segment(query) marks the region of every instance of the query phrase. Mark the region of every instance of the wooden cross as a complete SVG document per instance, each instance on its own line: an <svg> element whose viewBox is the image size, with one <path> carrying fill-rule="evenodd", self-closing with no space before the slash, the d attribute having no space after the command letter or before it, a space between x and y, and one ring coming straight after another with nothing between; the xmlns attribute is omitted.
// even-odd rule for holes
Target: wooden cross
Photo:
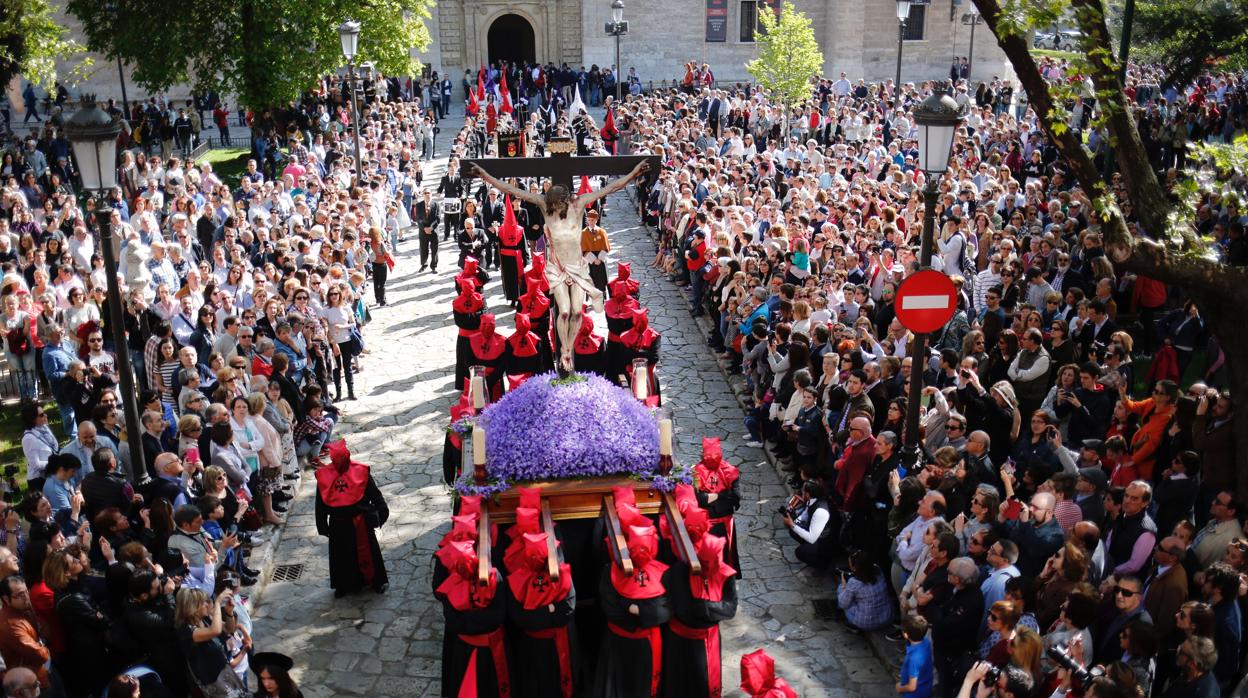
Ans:
<svg viewBox="0 0 1248 698"><path fill-rule="evenodd" d="M481 158L461 160L461 171L466 179L471 177L472 163L498 179L539 177L552 179L554 183L564 185L570 193L575 194L574 180L582 176L626 175L643 160L650 160L650 172L645 176L654 177L660 171L661 159L659 155L632 155L572 157L575 147L575 142L568 138L552 138L547 143L548 157L502 158Z"/></svg>

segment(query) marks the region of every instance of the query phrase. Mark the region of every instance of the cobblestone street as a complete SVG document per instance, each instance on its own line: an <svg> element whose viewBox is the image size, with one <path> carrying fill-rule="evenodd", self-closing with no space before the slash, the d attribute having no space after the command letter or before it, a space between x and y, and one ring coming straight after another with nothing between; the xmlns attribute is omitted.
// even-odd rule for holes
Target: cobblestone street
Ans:
<svg viewBox="0 0 1248 698"><path fill-rule="evenodd" d="M430 589L431 553L449 522L450 498L440 480L444 425L455 394L452 383L455 335L450 312L454 266L453 242L444 242L439 274L417 274L419 256L414 233L401 246L387 291L390 307L374 309L374 321L365 332L370 353L361 358L364 371L356 380L360 401L342 403L345 416L339 428L357 459L370 465L392 511L388 524L378 532L391 582L387 595L362 594L335 601L328 585L325 541L315 533L313 482L305 476L277 549L276 564L302 563L305 567L298 580L268 582L255 604L256 649L282 651L295 657L297 678L307 698L344 695L433 696L440 692L441 614ZM651 325L663 334L661 370L665 398L677 410L676 455L684 463L698 460L702 436L722 437L725 459L741 467L743 504L737 518L742 562L738 617L722 626L725 695L737 695L739 656L763 646L776 658L778 672L806 698L892 693L893 671L877 659L865 639L815 615L811 600L835 596L830 576L810 574L793 556L793 544L774 512L788 493L760 450L745 447L741 410L678 289L647 265L655 251L624 193L613 198L604 225L610 232L615 258L632 261L634 275L642 281L641 302L650 309ZM501 332L509 335L512 325L495 272L486 290ZM425 171L425 182L432 186L442 174L445 159Z"/></svg>

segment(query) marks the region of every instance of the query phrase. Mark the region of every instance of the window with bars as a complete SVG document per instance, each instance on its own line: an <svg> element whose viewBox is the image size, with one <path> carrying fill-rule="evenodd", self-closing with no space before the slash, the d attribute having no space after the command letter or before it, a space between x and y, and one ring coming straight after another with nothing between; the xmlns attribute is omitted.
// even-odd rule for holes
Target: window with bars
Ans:
<svg viewBox="0 0 1248 698"><path fill-rule="evenodd" d="M907 41L919 41L924 39L925 20L927 5L912 4L910 8L909 15L904 28L903 39Z"/></svg>
<svg viewBox="0 0 1248 698"><path fill-rule="evenodd" d="M757 0L743 0L740 4L739 22L740 30L739 40L743 43L751 43L755 42L755 38L758 31L758 4Z"/></svg>

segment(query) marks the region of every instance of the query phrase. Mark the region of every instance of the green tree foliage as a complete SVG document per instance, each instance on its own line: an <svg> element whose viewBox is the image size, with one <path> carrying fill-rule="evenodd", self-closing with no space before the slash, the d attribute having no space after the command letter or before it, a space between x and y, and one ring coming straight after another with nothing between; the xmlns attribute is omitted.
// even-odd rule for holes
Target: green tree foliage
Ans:
<svg viewBox="0 0 1248 698"><path fill-rule="evenodd" d="M1165 66L1168 71L1165 87L1188 84L1201 70L1214 65L1231 70L1248 67L1248 0L1149 0L1137 3L1132 36L1132 53L1141 59L1153 61Z"/></svg>
<svg viewBox="0 0 1248 698"><path fill-rule="evenodd" d="M295 99L319 77L343 65L337 26L348 17L362 22L358 61L370 61L385 75L407 75L419 72L419 63L411 55L411 49L423 50L431 41L425 23L434 0L371 0L366 3L349 3L338 0L224 0L220 2L183 3L160 0L69 0L68 10L83 23L90 48L112 57L119 56L134 68L134 79L147 90L161 90L180 83L189 83L197 90L239 95L241 102L254 108L283 105Z"/></svg>
<svg viewBox="0 0 1248 698"><path fill-rule="evenodd" d="M758 14L761 31L757 37L757 57L746 64L747 70L769 94L772 100L788 109L809 99L812 93L812 81L823 69L824 59L814 35L810 19L795 9L794 5L786 0L778 16L764 9Z"/></svg>
<svg viewBox="0 0 1248 698"><path fill-rule="evenodd" d="M56 71L56 60L76 62L73 73L78 74L89 66L89 60L84 55L84 47L67 38L67 29L57 23L48 0L6 0L0 3L0 85L7 85L15 75L20 74L39 85L50 85L59 78Z"/></svg>

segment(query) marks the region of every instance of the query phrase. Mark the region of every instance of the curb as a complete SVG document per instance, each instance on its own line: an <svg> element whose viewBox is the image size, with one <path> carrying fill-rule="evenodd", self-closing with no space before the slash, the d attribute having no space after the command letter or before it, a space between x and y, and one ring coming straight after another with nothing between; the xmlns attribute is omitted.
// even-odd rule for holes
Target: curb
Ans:
<svg viewBox="0 0 1248 698"><path fill-rule="evenodd" d="M262 526L261 531L266 531L266 537L263 543L252 548L248 565L259 572L257 583L243 592L248 594L247 610L253 614L263 593L271 582L272 574L277 565L277 557L276 553L286 526L295 504L299 500L307 481L315 479L309 475L314 471L306 469L300 464L300 478L292 485L292 495L288 502L287 512L282 515L282 524L274 526Z"/></svg>

